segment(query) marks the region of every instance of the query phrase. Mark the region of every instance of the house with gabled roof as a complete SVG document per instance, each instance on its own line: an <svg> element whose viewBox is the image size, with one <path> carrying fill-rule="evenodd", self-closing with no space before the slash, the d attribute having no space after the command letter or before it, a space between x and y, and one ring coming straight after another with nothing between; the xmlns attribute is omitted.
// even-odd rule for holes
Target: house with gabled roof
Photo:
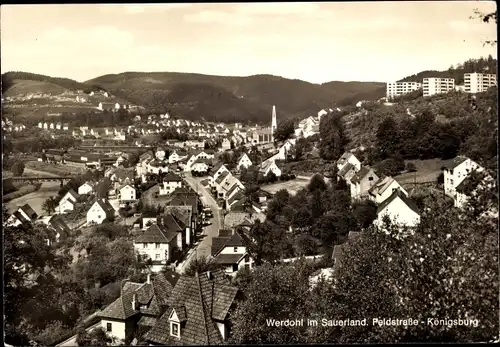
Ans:
<svg viewBox="0 0 500 347"><path fill-rule="evenodd" d="M356 199L361 199L367 196L369 189L380 179L376 174L373 169L367 166L362 166L360 170L351 178L349 184L350 186L351 198Z"/></svg>
<svg viewBox="0 0 500 347"><path fill-rule="evenodd" d="M126 203L135 202L137 198L136 197L136 190L134 186L130 184L127 183L118 188L119 195L119 199L121 203Z"/></svg>
<svg viewBox="0 0 500 347"><path fill-rule="evenodd" d="M357 170L356 166L350 163L347 163L338 171L337 176L337 180L343 179L347 184L350 184L350 181L352 177L356 174Z"/></svg>
<svg viewBox="0 0 500 347"><path fill-rule="evenodd" d="M464 156L458 156L454 158L445 162L444 167L443 173L444 179L444 188L445 194L455 199L456 191L456 187L473 171L481 172L485 169L475 162L468 158Z"/></svg>
<svg viewBox="0 0 500 347"><path fill-rule="evenodd" d="M95 182L91 181L87 181L81 185L78 189L78 194L81 195L91 194L95 190L96 186Z"/></svg>
<svg viewBox="0 0 500 347"><path fill-rule="evenodd" d="M62 198L59 202L58 207L58 212L61 214L65 213L68 211L73 211L77 202L80 201L80 195L73 190L71 188Z"/></svg>
<svg viewBox="0 0 500 347"><path fill-rule="evenodd" d="M241 298L241 294L237 287L232 286L221 270L197 274L193 277L182 275L168 300L168 308L155 325L145 336L145 340L151 345L219 345L227 341L230 331L230 317L236 306L237 301Z"/></svg>
<svg viewBox="0 0 500 347"><path fill-rule="evenodd" d="M132 183L134 182L135 174L134 170L135 171L134 167L130 168L117 168L114 172L114 173L110 175L110 179L114 182L117 182L121 184L128 183Z"/></svg>
<svg viewBox="0 0 500 347"><path fill-rule="evenodd" d="M167 195L172 193L175 189L180 188L182 187L183 183L183 182L182 178L178 175L172 172L168 172L164 174L163 179L162 185L159 186L159 195Z"/></svg>
<svg viewBox="0 0 500 347"><path fill-rule="evenodd" d="M144 256L152 261L152 266L151 270L154 272L159 272L171 259L174 248L177 247L178 242L177 238L179 233L177 231L169 230L165 225L151 224L145 231L135 238L134 243L134 247L138 253Z"/></svg>
<svg viewBox="0 0 500 347"><path fill-rule="evenodd" d="M353 153L349 152L345 152L337 161L337 167L339 171L341 171L343 167L349 163L354 167L355 167L356 172L357 171L361 170L361 163L359 160Z"/></svg>
<svg viewBox="0 0 500 347"><path fill-rule="evenodd" d="M29 204L24 204L26 205L21 206L7 219L6 224L10 226L17 226L21 224L26 224L34 222L38 219L38 215L32 208Z"/></svg>
<svg viewBox="0 0 500 347"><path fill-rule="evenodd" d="M157 221L157 225L165 227L169 232L173 232L177 233L175 246L181 251L186 245L186 225L179 219L175 215L168 213L158 217Z"/></svg>
<svg viewBox="0 0 500 347"><path fill-rule="evenodd" d="M107 177L102 178L97 184L95 189L96 197L99 198L108 198L108 195L110 195L114 194L114 189L113 189L111 180Z"/></svg>
<svg viewBox="0 0 500 347"><path fill-rule="evenodd" d="M181 206L164 206L164 212L172 215L176 219L180 226L184 228L185 232L185 236L183 236L183 241L185 241L185 245L190 245L194 240L194 232L196 224L193 213L193 206L189 205L185 205Z"/></svg>
<svg viewBox="0 0 500 347"><path fill-rule="evenodd" d="M47 216L39 218L35 223L46 226L49 232L49 239L46 240L48 244L56 243L64 239L70 235L70 229L62 217L58 215L51 216Z"/></svg>
<svg viewBox="0 0 500 347"><path fill-rule="evenodd" d="M280 168L279 168L274 160L267 160L262 163L260 168L259 169L259 174L260 172L263 176L267 176L270 172L275 173L276 177L280 177L282 172Z"/></svg>
<svg viewBox="0 0 500 347"><path fill-rule="evenodd" d="M388 218L392 224L403 226L414 227L418 225L420 221L420 212L416 204L404 193L398 189L392 193L389 197L380 204L377 209L377 217L374 222L375 225L382 226L386 218Z"/></svg>
<svg viewBox="0 0 500 347"><path fill-rule="evenodd" d="M215 262L225 266L225 273L233 275L237 273L237 271L243 268L251 269L253 264L251 257L248 253L243 239L239 232L237 232L233 229L229 230L224 230L220 229L217 237L212 238L212 243L211 254Z"/></svg>
<svg viewBox="0 0 500 347"><path fill-rule="evenodd" d="M393 192L399 189L399 190L408 197L408 193L404 189L396 180L389 176L381 178L368 190L368 198L378 204L382 203L384 201L391 196ZM351 164L347 164L347 166Z"/></svg>
<svg viewBox="0 0 500 347"><path fill-rule="evenodd" d="M202 158L198 159L191 165L191 171L197 172L200 173L204 173L208 172L209 168L212 164L212 160L210 159L200 159Z"/></svg>
<svg viewBox="0 0 500 347"><path fill-rule="evenodd" d="M91 206L87 212L87 225L102 224L106 220L112 220L114 217L116 212L107 199L102 198L98 198Z"/></svg>
<svg viewBox="0 0 500 347"><path fill-rule="evenodd" d="M209 184L212 188L215 184L215 182L221 174L225 172L229 173L229 171L226 166L222 163L218 163L218 164L213 167L213 168L209 170Z"/></svg>
<svg viewBox="0 0 500 347"><path fill-rule="evenodd" d="M242 153L239 157L237 161L237 168L240 169L244 167L246 169L251 166L253 165L252 162L248 156L247 153Z"/></svg>
<svg viewBox="0 0 500 347"><path fill-rule="evenodd" d="M130 344L135 333L139 327L147 331L157 323L157 319L164 313L168 306L167 302L179 278L177 274L170 272L166 273L160 273L153 276L149 275L145 283L139 283L128 281L124 283L121 289L121 296L97 314L100 319L100 326L108 335L113 337L126 344Z"/></svg>

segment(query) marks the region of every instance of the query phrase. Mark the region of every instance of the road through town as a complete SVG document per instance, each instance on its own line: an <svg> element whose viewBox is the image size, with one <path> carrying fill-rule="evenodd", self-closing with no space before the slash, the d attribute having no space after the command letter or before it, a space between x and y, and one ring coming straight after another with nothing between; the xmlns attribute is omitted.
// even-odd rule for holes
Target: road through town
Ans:
<svg viewBox="0 0 500 347"><path fill-rule="evenodd" d="M202 178L198 178L192 177L190 173L185 173L184 179L190 187L198 193L203 203L211 209L213 213L213 218L209 220L213 223L205 227L202 234L202 238L191 252L187 258L180 267L180 273L184 270L195 257L199 258L204 256L209 257L211 254L212 238L218 236L219 229L222 223L221 216L222 212L217 203L208 190L204 188L201 182Z"/></svg>

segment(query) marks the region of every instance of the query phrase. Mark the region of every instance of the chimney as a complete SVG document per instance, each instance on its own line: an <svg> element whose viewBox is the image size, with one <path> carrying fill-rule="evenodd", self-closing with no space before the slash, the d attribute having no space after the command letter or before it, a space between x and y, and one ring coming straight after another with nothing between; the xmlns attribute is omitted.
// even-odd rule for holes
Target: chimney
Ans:
<svg viewBox="0 0 500 347"><path fill-rule="evenodd" d="M136 308L137 304L137 294L135 293L133 294L132 303L132 309L134 310L138 309Z"/></svg>
<svg viewBox="0 0 500 347"><path fill-rule="evenodd" d="M147 276L147 282L145 283L150 284L151 284L151 274L148 273Z"/></svg>

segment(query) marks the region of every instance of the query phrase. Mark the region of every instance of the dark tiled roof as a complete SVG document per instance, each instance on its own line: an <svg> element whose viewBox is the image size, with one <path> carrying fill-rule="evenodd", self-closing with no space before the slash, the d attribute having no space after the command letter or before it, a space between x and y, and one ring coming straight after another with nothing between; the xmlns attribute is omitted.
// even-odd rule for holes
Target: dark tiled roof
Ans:
<svg viewBox="0 0 500 347"><path fill-rule="evenodd" d="M362 166L360 170L351 178L351 182L354 183L359 183L364 177L370 173L371 169L371 168L364 166Z"/></svg>
<svg viewBox="0 0 500 347"><path fill-rule="evenodd" d="M225 247L233 247L237 246L241 247L244 246L242 237L237 231L228 235L227 233L221 233L222 229L217 237L212 238L212 250L211 255L215 256L221 252Z"/></svg>
<svg viewBox="0 0 500 347"><path fill-rule="evenodd" d="M215 181L218 185L219 184L231 173L229 171L225 171L219 175Z"/></svg>
<svg viewBox="0 0 500 347"><path fill-rule="evenodd" d="M107 318L112 318L121 320L125 320L130 317L140 312L133 309L132 304L133 297L134 291L143 286L140 283L126 282L122 290L122 295L98 314L100 317Z"/></svg>
<svg viewBox="0 0 500 347"><path fill-rule="evenodd" d="M134 240L135 243L167 243L173 240L177 236L177 232L172 232L168 230L164 227L153 224Z"/></svg>
<svg viewBox="0 0 500 347"><path fill-rule="evenodd" d="M32 208L29 204L26 204L21 207L21 208L23 211L32 221L38 218L38 216L37 214Z"/></svg>
<svg viewBox="0 0 500 347"><path fill-rule="evenodd" d="M184 229L186 227L190 227L192 218L192 206L165 206L165 212L168 213L172 214L176 219L176 220L184 225Z"/></svg>
<svg viewBox="0 0 500 347"><path fill-rule="evenodd" d="M129 178L129 179L133 180L135 175L134 174L134 167L126 169L124 168L119 168L113 173L116 175L117 179L121 181L122 180Z"/></svg>
<svg viewBox="0 0 500 347"><path fill-rule="evenodd" d="M223 321L227 318L228 312L236 297L238 289L231 286L229 282L220 271L214 271L210 279L205 272L194 277L181 276L169 300L169 308L159 319L157 323L145 336L146 340L153 343L168 345L204 345L223 344L223 339L216 325L215 320ZM180 321L185 321L180 330L180 340L170 336L169 317L174 309Z"/></svg>
<svg viewBox="0 0 500 347"><path fill-rule="evenodd" d="M399 189L398 189L393 192L393 194L385 200L378 206L377 210L377 214L379 213L386 207L394 200L398 197L411 209L418 214L420 214L419 210L416 204Z"/></svg>
<svg viewBox="0 0 500 347"><path fill-rule="evenodd" d="M93 203L97 202L97 203L106 214L106 216L110 217L114 215L114 211L115 212L113 208L110 204L106 199L98 199Z"/></svg>
<svg viewBox="0 0 500 347"><path fill-rule="evenodd" d="M458 156L454 158L446 161L443 166L448 169L453 169L461 164L467 160L469 158L462 156Z"/></svg>
<svg viewBox="0 0 500 347"><path fill-rule="evenodd" d="M161 217L161 222L164 227L170 232L182 232L185 228L181 227L175 217L171 214L167 214L167 215Z"/></svg>
<svg viewBox="0 0 500 347"><path fill-rule="evenodd" d="M227 200L227 202L229 206L233 205L233 203L240 200L244 198L244 195L242 191L239 191ZM238 187L236 184L235 187Z"/></svg>
<svg viewBox="0 0 500 347"><path fill-rule="evenodd" d="M352 163L348 163L338 172L338 176L344 178L347 173L352 169L354 168L354 165L350 164Z"/></svg>
<svg viewBox="0 0 500 347"><path fill-rule="evenodd" d="M245 255L242 254L218 254L214 259L215 262L220 264L224 264L228 265L233 264L237 264L240 259Z"/></svg>
<svg viewBox="0 0 500 347"><path fill-rule="evenodd" d="M80 199L80 195L77 193L72 189L71 189L66 193L73 197L74 201L78 201Z"/></svg>
<svg viewBox="0 0 500 347"><path fill-rule="evenodd" d="M168 172L164 174L163 178L163 182L182 182L182 178L178 175L174 173L170 172Z"/></svg>

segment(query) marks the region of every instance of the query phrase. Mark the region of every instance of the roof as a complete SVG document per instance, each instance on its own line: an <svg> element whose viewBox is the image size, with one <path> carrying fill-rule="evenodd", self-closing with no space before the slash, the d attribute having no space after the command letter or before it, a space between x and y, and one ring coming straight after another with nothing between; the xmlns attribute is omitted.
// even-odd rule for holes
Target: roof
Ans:
<svg viewBox="0 0 500 347"><path fill-rule="evenodd" d="M230 206L235 202L240 200L244 198L244 195L242 191L240 190L232 196L227 200L227 204ZM238 185L236 185L233 187L238 187ZM230 195L229 192L228 195Z"/></svg>
<svg viewBox="0 0 500 347"><path fill-rule="evenodd" d="M20 207L20 209L22 209L25 214L32 220L37 219L38 217L37 213L35 212L29 204L26 204Z"/></svg>
<svg viewBox="0 0 500 347"><path fill-rule="evenodd" d="M263 162L262 161L261 168L258 170L262 172L266 172L270 166L271 167L273 164L276 165L274 160L267 160Z"/></svg>
<svg viewBox="0 0 500 347"><path fill-rule="evenodd" d="M214 260L216 263L228 265L233 264L237 264L238 262L245 254L218 254L214 259Z"/></svg>
<svg viewBox="0 0 500 347"><path fill-rule="evenodd" d="M398 183L392 177L388 176L385 177L380 179L369 189L369 193L373 195L379 194L379 195L383 194L388 187L394 182Z"/></svg>
<svg viewBox="0 0 500 347"><path fill-rule="evenodd" d="M114 211L115 212L113 208L107 200L102 198L98 198L91 206L93 206L96 202L106 214L108 217L114 215Z"/></svg>
<svg viewBox="0 0 500 347"><path fill-rule="evenodd" d="M369 174L372 170L371 168L366 166L362 166L360 170L351 178L351 182L354 183L359 183L365 176Z"/></svg>
<svg viewBox="0 0 500 347"><path fill-rule="evenodd" d="M394 200L398 197L411 209L415 212L415 213L420 214L419 210L416 204L409 198L399 189L397 189L385 200L378 206L377 210L377 214L381 212L386 207Z"/></svg>
<svg viewBox="0 0 500 347"><path fill-rule="evenodd" d="M155 224L153 224L135 239L133 243L169 243L177 236L177 232L168 230L166 227Z"/></svg>
<svg viewBox="0 0 500 347"><path fill-rule="evenodd" d="M467 160L469 158L462 156L458 156L454 158L446 161L443 166L447 169L449 169L451 170L455 168Z"/></svg>
<svg viewBox="0 0 500 347"><path fill-rule="evenodd" d="M144 284L131 282L126 282L123 287L121 296L108 306L102 311L98 313L98 316L106 318L112 318L121 320L125 320L130 317L140 312L138 310L134 310L132 306L133 295L134 291L140 288Z"/></svg>
<svg viewBox="0 0 500 347"><path fill-rule="evenodd" d="M56 215L54 215L49 221L49 225L57 232L61 235L65 235L69 233L70 229L64 220L60 216Z"/></svg>
<svg viewBox="0 0 500 347"><path fill-rule="evenodd" d="M182 178L178 175L169 171L170 172L166 172L163 176L163 182L182 182Z"/></svg>
<svg viewBox="0 0 500 347"><path fill-rule="evenodd" d="M338 162L341 163L342 163L346 161L352 156L354 155L350 152L346 152L339 158Z"/></svg>
<svg viewBox="0 0 500 347"><path fill-rule="evenodd" d="M219 236L212 238L212 244L211 255L214 256L218 255L225 247L233 247L237 246L241 247L244 246L242 236L237 232L232 233L228 235L223 232L223 230L219 230Z"/></svg>
<svg viewBox="0 0 500 347"><path fill-rule="evenodd" d="M222 344L223 339L215 322L225 320L238 292L237 288L232 286L221 271L215 271L206 273L198 274L194 277L182 276L175 287L173 292L168 301L169 307L159 319L156 325L145 335L145 339L150 342L166 345L188 345L201 344L205 345ZM184 321L180 334L180 339L170 336L169 317L174 309L180 321Z"/></svg>
<svg viewBox="0 0 500 347"><path fill-rule="evenodd" d="M70 196L74 198L75 201L78 201L80 199L80 195L77 193L72 189L70 189L65 195L69 194Z"/></svg>
<svg viewBox="0 0 500 347"><path fill-rule="evenodd" d="M184 224L181 222L176 220L176 219L172 214L168 214L161 217L159 217L161 222L161 225L165 227L169 232L181 232L184 230L185 226L184 227L179 224Z"/></svg>
<svg viewBox="0 0 500 347"><path fill-rule="evenodd" d="M347 173L352 169L356 167L350 163L347 163L347 164L343 166L341 170L338 172L338 176L344 178Z"/></svg>
<svg viewBox="0 0 500 347"><path fill-rule="evenodd" d="M190 226L192 218L192 207L191 205L187 206L181 206L164 206L164 211L174 216L177 221L181 223L186 227L186 226Z"/></svg>
<svg viewBox="0 0 500 347"><path fill-rule="evenodd" d="M134 169L133 167L131 168L126 168L128 169L122 168L118 168L114 173L116 176L118 180L123 180L127 178L132 179L134 179L135 175L134 174Z"/></svg>
<svg viewBox="0 0 500 347"><path fill-rule="evenodd" d="M215 181L218 185L219 184L231 173L228 171L223 171L225 172L221 173Z"/></svg>

